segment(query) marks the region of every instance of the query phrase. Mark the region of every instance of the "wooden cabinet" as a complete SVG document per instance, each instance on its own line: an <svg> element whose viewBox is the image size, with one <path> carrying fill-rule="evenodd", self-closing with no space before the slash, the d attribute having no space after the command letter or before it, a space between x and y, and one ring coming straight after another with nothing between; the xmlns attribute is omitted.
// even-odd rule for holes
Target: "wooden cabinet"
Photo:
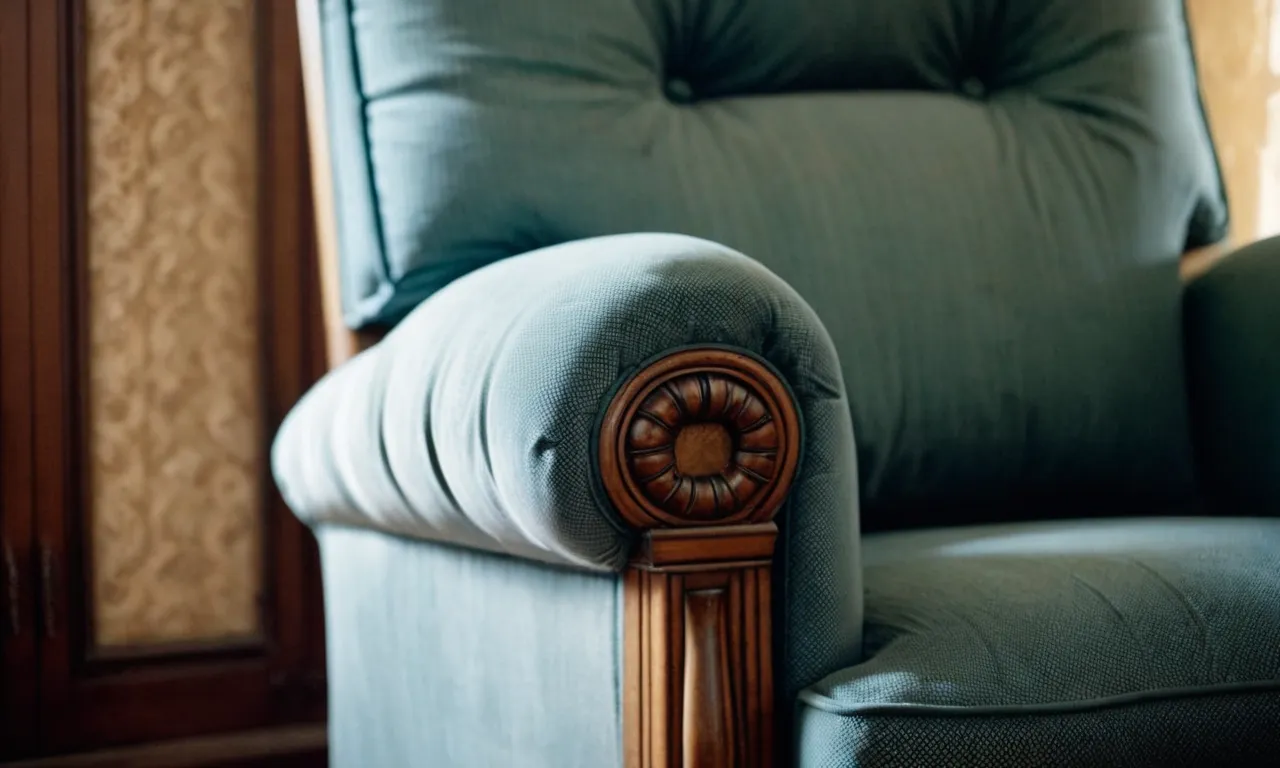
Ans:
<svg viewBox="0 0 1280 768"><path fill-rule="evenodd" d="M282 764L281 742L293 744L293 758L323 763L324 674L322 601L314 541L287 511L269 478L269 444L280 419L324 367L297 37L292 3L263 0L0 0L0 762L198 738L212 762L274 749L268 764ZM240 735L288 726L288 739Z"/></svg>

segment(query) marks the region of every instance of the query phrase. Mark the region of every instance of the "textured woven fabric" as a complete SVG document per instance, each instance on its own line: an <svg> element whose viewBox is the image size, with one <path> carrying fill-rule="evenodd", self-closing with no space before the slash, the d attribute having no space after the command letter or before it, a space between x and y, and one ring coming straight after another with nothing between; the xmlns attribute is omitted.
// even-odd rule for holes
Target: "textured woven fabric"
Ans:
<svg viewBox="0 0 1280 768"><path fill-rule="evenodd" d="M318 530L325 579L330 765L348 768L604 768L621 765L619 638L620 587L617 576L555 569L510 558L392 537L369 531L325 526Z"/></svg>
<svg viewBox="0 0 1280 768"><path fill-rule="evenodd" d="M856 659L861 638L856 469L849 414L836 356L821 325L802 299L762 266L719 245L674 235L632 235L577 242L506 260L458 280L407 317L384 341L321 381L285 420L272 455L277 482L292 509L309 524L340 523L581 567L615 569L622 566L632 541L594 487L591 440L613 387L652 358L695 343L725 345L761 357L789 382L803 419L803 463L780 521L784 610L781 682L792 691Z"/></svg>
<svg viewBox="0 0 1280 768"><path fill-rule="evenodd" d="M853 727L843 718L809 712L805 716L803 757L797 768L1108 768L1261 768L1274 766L1280 749L1280 692L1241 692L1231 694L1172 697L1111 708L1098 708L1065 715L967 716L933 718L888 715L867 717L860 727Z"/></svg>
<svg viewBox="0 0 1280 768"><path fill-rule="evenodd" d="M454 277L491 261L577 238L632 232L678 232L720 242L766 264L810 302L835 340L851 395L868 523L874 527L1053 511L1166 505L1187 493L1192 477L1178 321L1177 257L1184 246L1213 241L1224 232L1225 210L1198 100L1181 5L1173 0L1046 0L1021 4L986 0L528 0L325 0L326 55L348 314L352 323L392 322Z"/></svg>
<svg viewBox="0 0 1280 768"><path fill-rule="evenodd" d="M845 766L1092 766L1249 765L1261 755L1280 755L1280 520L1157 519L1013 525L874 535L864 539L866 602L865 662L834 674L801 694L798 765L810 768Z"/></svg>
<svg viewBox="0 0 1280 768"><path fill-rule="evenodd" d="M1206 484L1222 507L1264 516L1280 516L1280 237L1260 242L1235 252L1189 286L1184 301L1190 390L1197 454Z"/></svg>

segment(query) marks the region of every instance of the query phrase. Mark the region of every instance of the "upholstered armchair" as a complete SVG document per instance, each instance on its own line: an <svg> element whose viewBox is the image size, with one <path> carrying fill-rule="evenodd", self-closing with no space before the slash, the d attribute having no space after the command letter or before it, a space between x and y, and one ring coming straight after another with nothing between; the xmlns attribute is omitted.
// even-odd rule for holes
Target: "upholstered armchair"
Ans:
<svg viewBox="0 0 1280 768"><path fill-rule="evenodd" d="M1155 0L299 0L334 368L286 418L272 457L281 492L320 540L326 593L332 764L348 768L758 766L1186 766L1263 764L1280 754L1280 242L1263 242L1218 259L1187 285L1178 272L1184 254L1222 241L1228 215L1180 2Z"/></svg>

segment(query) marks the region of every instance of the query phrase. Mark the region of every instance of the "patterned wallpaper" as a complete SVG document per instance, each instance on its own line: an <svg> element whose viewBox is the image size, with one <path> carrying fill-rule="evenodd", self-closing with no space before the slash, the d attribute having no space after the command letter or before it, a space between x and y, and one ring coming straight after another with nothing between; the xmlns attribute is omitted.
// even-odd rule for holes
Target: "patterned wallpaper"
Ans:
<svg viewBox="0 0 1280 768"><path fill-rule="evenodd" d="M1187 0L1196 45L1206 106L1226 177L1234 221L1232 239L1236 243L1249 242L1263 236L1280 233L1280 0Z"/></svg>
<svg viewBox="0 0 1280 768"><path fill-rule="evenodd" d="M259 582L259 465L263 453L256 323L255 119L251 0L87 0L89 375L93 583L97 643L105 646L221 638L254 632L258 623L255 598Z"/></svg>

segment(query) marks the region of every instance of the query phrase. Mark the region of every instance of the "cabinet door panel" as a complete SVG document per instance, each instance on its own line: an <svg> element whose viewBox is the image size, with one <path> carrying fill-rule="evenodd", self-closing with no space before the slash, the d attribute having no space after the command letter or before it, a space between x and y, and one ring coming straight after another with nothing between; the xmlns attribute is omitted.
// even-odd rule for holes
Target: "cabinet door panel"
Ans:
<svg viewBox="0 0 1280 768"><path fill-rule="evenodd" d="M271 435L288 407L314 378L315 298L297 46L291 4L260 0L191 3L184 0L28 0L30 40L30 183L31 389L34 520L33 570L39 581L39 741L43 753L61 753L319 720L324 713L322 623L313 541L286 511L270 480L267 459Z"/></svg>

